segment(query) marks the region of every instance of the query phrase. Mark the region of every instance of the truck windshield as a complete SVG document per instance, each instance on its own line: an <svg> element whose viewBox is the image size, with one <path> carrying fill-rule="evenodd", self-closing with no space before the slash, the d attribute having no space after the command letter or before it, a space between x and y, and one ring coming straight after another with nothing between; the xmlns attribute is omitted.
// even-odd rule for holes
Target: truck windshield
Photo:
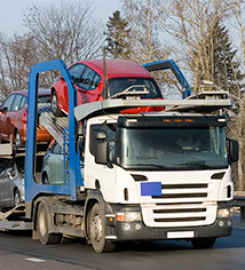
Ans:
<svg viewBox="0 0 245 270"><path fill-rule="evenodd" d="M120 128L120 135L121 141L119 154L120 156L120 165L126 169L139 170L202 170L227 168L228 164L226 140L224 127L200 127L193 128L185 127L173 128L166 127L162 128Z"/></svg>

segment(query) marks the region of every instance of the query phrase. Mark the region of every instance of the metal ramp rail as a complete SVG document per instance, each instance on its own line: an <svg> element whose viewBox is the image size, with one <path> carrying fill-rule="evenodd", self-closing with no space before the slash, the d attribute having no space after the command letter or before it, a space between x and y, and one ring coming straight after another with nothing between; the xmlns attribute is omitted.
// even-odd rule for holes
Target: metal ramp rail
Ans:
<svg viewBox="0 0 245 270"><path fill-rule="evenodd" d="M220 110L221 109L227 108L232 105L231 104L231 100L227 91L221 91L204 91L194 95L189 96L184 100L186 101L190 100L194 101L203 102L203 105L194 105L193 108L186 104L180 104L169 107L166 111L174 111L178 110L180 112L184 112L193 111L201 113L208 113ZM218 103L220 102L221 105L224 100L224 105L228 100L230 100L230 105L228 106L223 106L219 107ZM205 105L208 104L210 105Z"/></svg>
<svg viewBox="0 0 245 270"><path fill-rule="evenodd" d="M43 125L48 131L61 146L63 145L64 138L64 134L63 133L68 127L68 117L64 116L65 117L60 117L56 118L53 113L49 113L46 112L42 113L39 120L42 127Z"/></svg>
<svg viewBox="0 0 245 270"><path fill-rule="evenodd" d="M83 104L74 108L74 114L77 121L80 121L89 117L106 114L115 113L120 113L120 111L136 107L153 107L158 106L163 107L167 107L166 111L185 112L190 111L188 112L205 113L210 113L222 109L231 107L231 100L227 92L221 96L219 92L212 92L212 96L210 93L208 94L209 98L197 98L197 96L184 99L180 100L137 100L109 99L97 102ZM202 93L202 97L204 97L205 93Z"/></svg>
<svg viewBox="0 0 245 270"><path fill-rule="evenodd" d="M9 230L32 230L32 222L26 219L25 216L25 204L21 204L5 212L1 211L0 214L0 230L4 231ZM4 208L0 209L3 210Z"/></svg>

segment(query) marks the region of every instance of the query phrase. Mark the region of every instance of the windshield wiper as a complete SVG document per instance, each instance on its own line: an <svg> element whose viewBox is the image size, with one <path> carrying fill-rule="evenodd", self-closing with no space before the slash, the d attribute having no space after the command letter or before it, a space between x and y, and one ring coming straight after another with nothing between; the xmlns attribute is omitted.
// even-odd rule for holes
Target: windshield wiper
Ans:
<svg viewBox="0 0 245 270"><path fill-rule="evenodd" d="M135 164L138 166L150 166L159 168L164 169L169 169L169 167L163 165L157 164L145 163L147 164L140 163Z"/></svg>
<svg viewBox="0 0 245 270"><path fill-rule="evenodd" d="M211 169L214 167L212 166L206 165L206 163L204 162L185 162L187 163L177 164L180 165L187 167L195 168L199 169L197 168L204 169Z"/></svg>

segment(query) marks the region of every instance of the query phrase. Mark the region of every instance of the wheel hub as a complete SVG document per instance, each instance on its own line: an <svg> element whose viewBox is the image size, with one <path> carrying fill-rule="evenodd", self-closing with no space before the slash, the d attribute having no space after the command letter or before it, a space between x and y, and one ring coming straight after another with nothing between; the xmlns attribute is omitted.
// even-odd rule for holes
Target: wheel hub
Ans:
<svg viewBox="0 0 245 270"><path fill-rule="evenodd" d="M90 229L91 234L91 238L96 241L100 241L102 238L102 221L100 216L98 215L97 215L93 217L91 221L91 231Z"/></svg>
<svg viewBox="0 0 245 270"><path fill-rule="evenodd" d="M43 211L41 211L39 217L39 229L42 236L43 234L43 237L46 233L47 229L46 226L47 228L46 223L45 212Z"/></svg>

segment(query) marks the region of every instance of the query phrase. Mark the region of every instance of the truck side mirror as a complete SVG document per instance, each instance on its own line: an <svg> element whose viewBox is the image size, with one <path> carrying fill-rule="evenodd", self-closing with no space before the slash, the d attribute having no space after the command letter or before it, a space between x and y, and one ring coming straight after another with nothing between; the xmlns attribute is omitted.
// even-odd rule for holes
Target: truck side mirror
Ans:
<svg viewBox="0 0 245 270"><path fill-rule="evenodd" d="M229 145L229 156L230 162L234 162L238 161L239 157L239 146L238 141L234 140L228 139Z"/></svg>
<svg viewBox="0 0 245 270"><path fill-rule="evenodd" d="M99 164L104 164L104 165L108 164L109 159L108 156L107 146L107 142L105 142L107 135L105 131L101 130L97 132L95 136L96 141L95 150L95 162Z"/></svg>
<svg viewBox="0 0 245 270"><path fill-rule="evenodd" d="M106 165L110 168L112 168L112 164L110 163L109 156L109 151L108 149L109 143L105 141L107 137L107 135L105 131L101 130L96 133L96 142L97 140L95 147L95 161L97 164L101 164Z"/></svg>
<svg viewBox="0 0 245 270"><path fill-rule="evenodd" d="M95 148L95 162L98 164L108 165L109 161L108 152L107 148L108 144L107 142L97 142Z"/></svg>
<svg viewBox="0 0 245 270"><path fill-rule="evenodd" d="M96 140L104 141L107 137L107 135L105 131L101 130L102 131L98 131L96 134Z"/></svg>

